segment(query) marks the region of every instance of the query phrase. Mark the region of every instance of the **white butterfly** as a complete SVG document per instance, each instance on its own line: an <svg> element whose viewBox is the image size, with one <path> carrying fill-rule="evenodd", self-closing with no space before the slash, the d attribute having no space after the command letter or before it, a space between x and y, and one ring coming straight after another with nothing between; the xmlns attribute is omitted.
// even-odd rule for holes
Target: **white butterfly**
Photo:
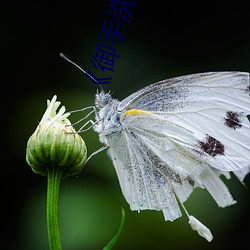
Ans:
<svg viewBox="0 0 250 250"><path fill-rule="evenodd" d="M164 80L150 85L132 94L120 102L112 98L110 94L103 91L96 94L95 104L96 110L96 122L92 124L94 129L99 135L99 139L107 148L118 176L122 192L132 210L161 210L166 220L172 221L181 216L178 200L187 214L192 228L209 241L213 239L209 229L188 213L183 204L190 195L195 187L206 188L220 208L236 203L228 189L219 176L224 174L228 179L232 171L241 182L249 171L250 173L250 123L247 117L250 113L250 95L249 74L240 72L210 72L190 75Z"/></svg>

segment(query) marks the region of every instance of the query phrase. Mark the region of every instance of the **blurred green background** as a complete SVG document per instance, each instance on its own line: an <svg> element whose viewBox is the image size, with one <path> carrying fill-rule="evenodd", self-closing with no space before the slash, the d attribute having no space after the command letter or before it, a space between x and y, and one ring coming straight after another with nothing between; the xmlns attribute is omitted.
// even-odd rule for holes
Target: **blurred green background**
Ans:
<svg viewBox="0 0 250 250"><path fill-rule="evenodd" d="M67 54L78 64L86 70L93 68L90 60L96 49L110 1L45 1L17 1L1 4L1 41L2 131L3 135L2 150L2 205L1 249L47 250L48 246L46 226L46 178L34 174L25 161L26 142L35 129L46 107L46 100L56 94L68 111L92 105L97 86L78 70L58 57L60 52ZM161 212L153 211L132 212L122 196L114 168L105 151L90 159L79 177L70 177L62 181L60 193L60 224L63 250L102 249L111 238L119 224L122 206L126 213L125 224L121 235L114 249L226 249L234 245L239 249L248 249L249 225L249 189L240 184L234 177L226 182L237 201L236 205L223 209L218 207L205 190L196 190L185 204L189 211L211 229L214 239L210 244L190 229L185 216L173 222L165 222ZM122 22L119 32L124 35L123 43L116 42L114 46L119 57L115 62L115 71L111 74L112 82L103 88L112 91L115 98L121 99L148 84L171 77L198 72L228 70L249 71L250 65L249 20L247 7L239 1L220 6L214 1L198 3L194 5L169 2L137 1L136 7L130 7L132 15L131 23ZM101 147L96 134L91 131L82 134L90 153ZM250 176L245 180L246 186L250 187ZM71 121L79 120L79 115L73 115Z"/></svg>

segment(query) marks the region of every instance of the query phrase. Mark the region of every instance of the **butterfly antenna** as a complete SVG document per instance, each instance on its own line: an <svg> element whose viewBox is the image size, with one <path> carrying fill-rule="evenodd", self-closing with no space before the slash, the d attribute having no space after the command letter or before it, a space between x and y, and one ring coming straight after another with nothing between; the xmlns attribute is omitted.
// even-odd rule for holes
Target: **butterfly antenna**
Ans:
<svg viewBox="0 0 250 250"><path fill-rule="evenodd" d="M70 63L76 67L86 75L96 82L97 83L99 82L88 73L84 70L78 65L71 60L65 55L62 53L60 53L60 57Z"/></svg>

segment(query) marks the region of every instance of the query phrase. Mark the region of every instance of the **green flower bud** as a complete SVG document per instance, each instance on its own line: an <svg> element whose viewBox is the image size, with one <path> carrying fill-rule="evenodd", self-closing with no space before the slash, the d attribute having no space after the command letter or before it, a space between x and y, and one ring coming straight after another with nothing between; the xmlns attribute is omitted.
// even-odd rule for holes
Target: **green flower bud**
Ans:
<svg viewBox="0 0 250 250"><path fill-rule="evenodd" d="M51 101L47 100L47 109L44 114L41 121L34 132L29 139L27 144L26 159L27 162L35 173L47 176L50 168L54 168L56 170L62 171L62 177L65 177L77 174L83 165L87 157L87 151L85 143L79 134L77 134L70 122L67 118L71 113L65 113L66 109L63 105L57 113L56 112L61 102L56 101L57 96L54 96Z"/></svg>

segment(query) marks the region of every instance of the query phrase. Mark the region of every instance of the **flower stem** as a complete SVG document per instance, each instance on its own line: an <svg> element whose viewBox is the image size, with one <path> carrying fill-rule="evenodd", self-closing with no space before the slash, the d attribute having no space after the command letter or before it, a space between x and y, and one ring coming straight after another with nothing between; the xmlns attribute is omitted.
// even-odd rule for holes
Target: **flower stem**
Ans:
<svg viewBox="0 0 250 250"><path fill-rule="evenodd" d="M59 229L59 210L58 212L59 204L59 194L60 182L62 174L63 171L58 167L53 166L55 167L49 167L48 170L47 194L47 220L48 238L49 242L50 250L61 250L60 232Z"/></svg>

